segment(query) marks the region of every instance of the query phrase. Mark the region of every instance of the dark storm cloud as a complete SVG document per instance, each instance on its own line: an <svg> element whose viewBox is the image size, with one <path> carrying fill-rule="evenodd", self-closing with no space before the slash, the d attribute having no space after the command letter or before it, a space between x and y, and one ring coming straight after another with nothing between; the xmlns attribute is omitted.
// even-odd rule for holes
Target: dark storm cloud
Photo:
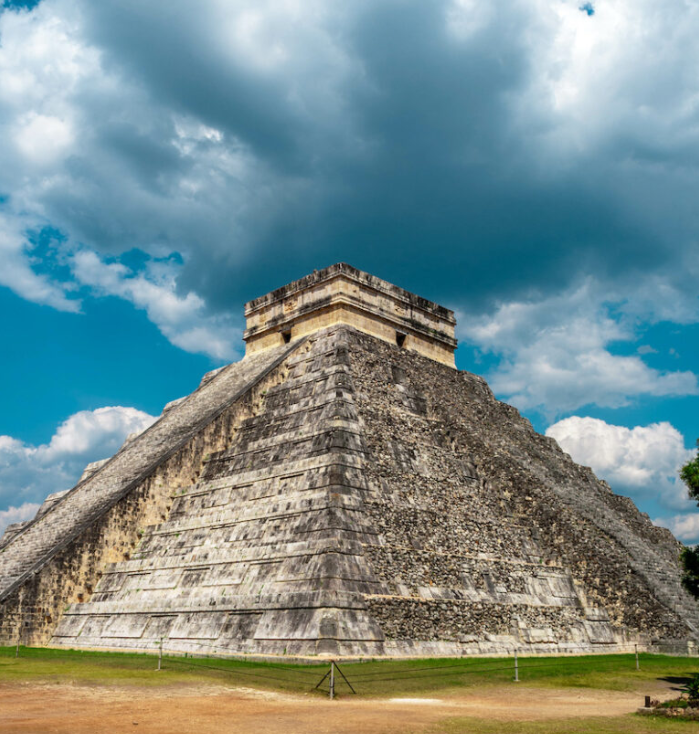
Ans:
<svg viewBox="0 0 699 734"><path fill-rule="evenodd" d="M152 101L162 104L169 110L188 115L243 141L253 149L256 156L281 170L291 167L307 168L310 136L320 127L305 109L294 104L288 79L285 74L268 75L246 65L233 54L236 42L234 38L216 37L217 7L205 4L195 11L189 3L175 0L164 10L162 6L133 0L92 4L87 10L90 36L107 54L107 69L111 64L119 72L144 84ZM313 84L312 70L296 69L302 76L291 80Z"/></svg>
<svg viewBox="0 0 699 734"><path fill-rule="evenodd" d="M697 82L682 70L682 52L691 38L677 3L660 19L644 6L633 9L640 28L634 41L623 24L599 10L591 23L575 4L510 2L485 6L461 0L428 3L393 0L354 3L342 8L324 2L272 3L167 2L47 0L35 11L73 19L66 33L89 62L61 96L55 118L71 120L73 145L57 164L65 182L38 176L23 198L40 200L42 215L82 246L112 254L139 248L161 255L177 250L186 260L177 282L180 293L197 292L213 311L239 313L240 301L330 262L346 260L443 301L478 311L495 301L561 291L585 275L632 282L651 272L675 279L694 244L697 220L696 111L686 108ZM581 64L576 52L577 40L590 32L603 52ZM659 64L646 59L647 36L662 41L673 30ZM625 36L626 47L616 64L616 35ZM622 17L629 10L621 0L615 6Z"/></svg>
<svg viewBox="0 0 699 734"><path fill-rule="evenodd" d="M337 124L338 111L322 96L313 100L317 115L308 114L309 95L299 104L293 93L301 85L313 85L313 59L296 60L290 70L267 75L228 55L225 45L211 42L213 17L207 10L193 15L182 3L169 4L167 13L149 3L97 3L90 6L92 36L120 73L143 84L150 98L240 140L286 194L259 208L249 204L240 215L242 241L221 241L220 231L199 221L187 230L189 262L180 285L204 293L215 308L236 307L241 298L290 278L284 255L293 254L297 274L337 260L345 260L409 284L430 282L433 297L482 304L485 299L512 297L527 291L562 288L582 271L611 276L661 266L668 256L664 232L653 232L609 196L607 164L593 157L575 161L561 174L543 179L536 172L534 131L513 126L512 100L531 84L531 51L521 30L533 22L521 5L500 6L485 28L466 41L450 36L445 19L450 4L387 2L363 5L343 19L342 33L332 37L357 66L332 80L341 99L342 126ZM135 176L150 166L152 180L169 174L163 158L145 156L133 164ZM617 149L603 151L608 161L627 154L632 141L620 140ZM655 194L653 185L633 202L642 209ZM247 283L242 287L230 279L243 262Z"/></svg>

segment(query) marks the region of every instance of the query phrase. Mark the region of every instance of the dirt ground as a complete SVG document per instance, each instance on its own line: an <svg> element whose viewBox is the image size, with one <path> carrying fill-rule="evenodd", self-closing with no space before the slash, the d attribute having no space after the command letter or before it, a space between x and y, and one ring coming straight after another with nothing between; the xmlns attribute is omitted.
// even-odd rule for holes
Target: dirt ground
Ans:
<svg viewBox="0 0 699 734"><path fill-rule="evenodd" d="M291 695L240 688L210 687L173 687L163 688L95 687L60 684L2 684L0 688L0 729L3 733L112 734L130 731L140 734L249 734L306 734L310 732L331 732L335 734L389 734L393 732L417 731L448 717L461 716L511 721L626 714L635 710L644 701L640 693L565 689L491 688L432 698L354 699L348 696L332 702L315 696Z"/></svg>

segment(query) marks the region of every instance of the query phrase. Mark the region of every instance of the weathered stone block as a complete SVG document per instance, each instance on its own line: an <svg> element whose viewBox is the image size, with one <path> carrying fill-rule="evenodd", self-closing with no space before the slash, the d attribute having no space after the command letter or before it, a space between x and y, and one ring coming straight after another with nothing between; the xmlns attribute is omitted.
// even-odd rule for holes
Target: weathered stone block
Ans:
<svg viewBox="0 0 699 734"><path fill-rule="evenodd" d="M72 646L155 649L162 637L168 650L270 654L439 655L510 653L513 647L536 652L584 652L657 639L678 647L699 639L699 607L679 585L678 542L572 460L509 406L495 400L484 380L432 359L449 345L449 312L419 299L407 299L427 320L407 335L429 341L426 322L445 332L428 349L386 338L405 313L385 320L386 308L404 297L374 280L364 281L378 292L375 302L354 301L353 308L365 308L359 326L312 310L318 290L305 298L296 286L251 306L250 357L207 376L193 395L173 403L160 420L66 494L49 502L43 514L0 544L0 640L14 643L21 625L30 641ZM341 269L308 282L312 288L355 282ZM301 328L285 345L281 327Z"/></svg>

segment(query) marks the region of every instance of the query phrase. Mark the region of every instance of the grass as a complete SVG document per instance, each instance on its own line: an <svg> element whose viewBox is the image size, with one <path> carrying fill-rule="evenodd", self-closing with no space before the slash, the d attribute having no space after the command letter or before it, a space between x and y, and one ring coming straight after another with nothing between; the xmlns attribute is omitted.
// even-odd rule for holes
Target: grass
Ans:
<svg viewBox="0 0 699 734"><path fill-rule="evenodd" d="M225 685L239 685L285 691L301 691L310 689L324 674L328 666L320 666L315 673L312 667L289 664L279 665L218 658L163 657L162 670L157 671L157 657L151 654L72 650L20 647L20 656L15 658L15 647L0 647L0 683L37 681L52 682L73 682L96 685L115 685L160 686L167 685L213 683Z"/></svg>
<svg viewBox="0 0 699 734"><path fill-rule="evenodd" d="M616 717L589 717L574 719L556 719L532 722L513 722L489 721L481 719L457 718L447 719L426 730L421 730L421 734L504 734L578 734L687 734L697 731L696 722L652 718L630 714Z"/></svg>
<svg viewBox="0 0 699 734"><path fill-rule="evenodd" d="M639 655L640 670L636 672L634 655L597 655L566 657L520 657L519 664L520 687L581 688L627 691L640 689L644 683L655 682L660 678L688 679L699 667L699 660L643 653ZM355 687L370 695L387 695L401 693L436 692L451 688L508 684L513 681L514 670L512 658L466 658L459 660L450 659L387 661L343 665L343 669Z"/></svg>
<svg viewBox="0 0 699 734"><path fill-rule="evenodd" d="M513 684L514 667L512 658L488 658L389 660L343 663L341 668L360 696L376 697L440 692L443 696L456 689L508 684L521 687L580 688L626 691L638 690L663 678L686 679L699 670L699 660L643 653L639 657L641 670L636 671L634 655L599 655L568 657L520 657L519 662L520 683ZM328 670L328 662L303 665L284 662L259 662L235 659L163 657L163 670L156 672L157 658L143 653L122 653L21 647L19 658L15 658L15 647L0 647L0 682L24 682L29 681L76 682L95 685L126 684L149 686L201 683L213 683L294 692L309 692ZM341 676L337 675L336 691L340 695L350 692ZM322 687L327 692L327 680Z"/></svg>

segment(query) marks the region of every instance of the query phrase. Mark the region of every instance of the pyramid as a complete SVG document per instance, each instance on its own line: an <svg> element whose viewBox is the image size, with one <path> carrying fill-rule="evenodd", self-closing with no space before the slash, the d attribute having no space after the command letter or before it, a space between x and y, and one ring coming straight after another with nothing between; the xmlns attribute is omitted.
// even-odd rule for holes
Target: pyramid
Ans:
<svg viewBox="0 0 699 734"><path fill-rule="evenodd" d="M634 642L657 650L692 651L699 637L699 605L680 587L679 542L587 469L574 463L552 439L541 435L512 407L495 399L484 379L454 367L454 316L451 311L347 265L338 263L246 304L245 358L206 375L193 394L169 404L156 424L128 441L113 458L90 466L74 489L50 496L33 521L10 529L0 543L0 641L89 648L154 649L162 639L166 649L210 654L431 656L525 652L579 652L624 650Z"/></svg>

